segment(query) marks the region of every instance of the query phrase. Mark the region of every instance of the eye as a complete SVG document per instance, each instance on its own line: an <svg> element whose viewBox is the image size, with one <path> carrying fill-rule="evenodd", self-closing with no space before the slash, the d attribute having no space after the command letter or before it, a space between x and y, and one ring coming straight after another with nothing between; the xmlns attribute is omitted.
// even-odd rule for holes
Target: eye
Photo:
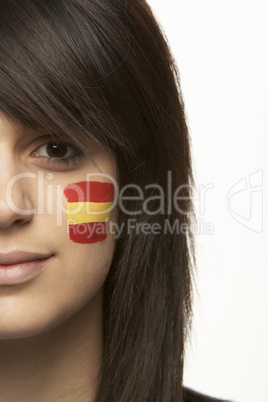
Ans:
<svg viewBox="0 0 268 402"><path fill-rule="evenodd" d="M50 158L67 158L77 153L78 150L76 149L72 146L60 141L52 141L45 144L40 147L35 151L32 153L36 156Z"/></svg>
<svg viewBox="0 0 268 402"><path fill-rule="evenodd" d="M36 162L42 167L50 169L63 170L67 168L71 169L80 166L83 161L85 156L83 152L72 144L57 139L47 141L41 145L34 151L31 153L31 157L34 157Z"/></svg>

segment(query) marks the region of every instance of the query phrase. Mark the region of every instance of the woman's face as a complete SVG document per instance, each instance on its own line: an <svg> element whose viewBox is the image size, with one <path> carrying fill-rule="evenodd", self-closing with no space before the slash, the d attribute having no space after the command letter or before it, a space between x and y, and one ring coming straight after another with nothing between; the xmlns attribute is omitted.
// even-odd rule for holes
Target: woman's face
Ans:
<svg viewBox="0 0 268 402"><path fill-rule="evenodd" d="M70 144L57 143L49 137L37 132L24 130L0 113L0 272L0 339L7 339L32 336L43 332L59 324L93 301L100 293L111 263L114 249L114 238L111 233L107 235L99 234L86 237L82 222L87 222L91 229L95 222L115 219L116 212L112 210L110 215L104 206L109 204L101 203L103 197L112 198L111 188L107 191L108 176L116 179L116 167L113 157L100 151L93 153L94 161L82 154ZM91 199L81 199L81 181L85 187L93 181L97 183L98 190L91 189ZM95 205L97 211L105 209L100 218L93 219L91 214L86 214L84 206L90 207ZM77 190L78 201L87 201L82 205L73 202L72 196ZM76 223L81 226L67 227ZM75 237L74 230L78 231Z"/></svg>

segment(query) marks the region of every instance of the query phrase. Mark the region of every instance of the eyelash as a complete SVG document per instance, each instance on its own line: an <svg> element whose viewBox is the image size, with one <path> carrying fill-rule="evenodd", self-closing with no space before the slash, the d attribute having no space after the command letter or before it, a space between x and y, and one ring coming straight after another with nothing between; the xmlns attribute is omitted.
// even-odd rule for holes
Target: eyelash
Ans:
<svg viewBox="0 0 268 402"><path fill-rule="evenodd" d="M64 164L68 167L70 167L70 165L74 165L78 162L82 160L81 159L84 155L81 150L76 147L72 144L59 140L50 140L40 146L34 151L32 152L32 156L39 158L45 159L49 164L56 165L60 165ZM40 155L38 154L43 152L39 150L44 147L44 148L49 147L47 146L51 144L52 145L53 144L63 146L66 148L66 152L68 155L68 148L72 148L73 151L69 156L57 157ZM47 153L47 149L45 152Z"/></svg>

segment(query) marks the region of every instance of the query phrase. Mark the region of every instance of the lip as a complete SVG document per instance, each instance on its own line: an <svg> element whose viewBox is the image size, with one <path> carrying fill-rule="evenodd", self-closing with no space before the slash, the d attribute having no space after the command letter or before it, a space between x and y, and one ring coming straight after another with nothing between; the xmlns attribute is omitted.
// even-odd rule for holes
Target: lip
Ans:
<svg viewBox="0 0 268 402"><path fill-rule="evenodd" d="M0 285L9 285L23 283L28 281L35 277L43 270L47 262L54 254L47 254L35 253L23 251L15 251L7 253L0 253Z"/></svg>

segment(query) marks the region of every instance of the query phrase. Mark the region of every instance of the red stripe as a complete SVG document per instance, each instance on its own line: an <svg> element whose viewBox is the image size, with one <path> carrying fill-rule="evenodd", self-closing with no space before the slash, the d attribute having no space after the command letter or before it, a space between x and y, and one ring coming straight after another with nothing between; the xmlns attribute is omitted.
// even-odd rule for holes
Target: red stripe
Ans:
<svg viewBox="0 0 268 402"><path fill-rule="evenodd" d="M84 181L82 182L74 183L67 185L64 189L64 193L69 203L70 202L113 202L114 192L114 187L112 183L105 182L89 181Z"/></svg>
<svg viewBox="0 0 268 402"><path fill-rule="evenodd" d="M69 231L70 239L76 243L87 244L103 241L107 238L108 230L108 226L107 222L91 222L89 223L85 223L73 225L69 225Z"/></svg>

